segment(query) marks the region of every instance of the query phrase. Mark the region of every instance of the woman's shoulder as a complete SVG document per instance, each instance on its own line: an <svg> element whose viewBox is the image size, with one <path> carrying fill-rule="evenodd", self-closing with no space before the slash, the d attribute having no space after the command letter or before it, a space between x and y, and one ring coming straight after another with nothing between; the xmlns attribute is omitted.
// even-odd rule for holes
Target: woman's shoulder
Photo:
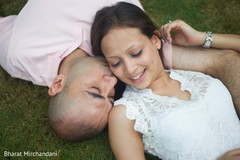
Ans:
<svg viewBox="0 0 240 160"><path fill-rule="evenodd" d="M125 106L120 104L121 105L115 105L111 110L109 116L109 121L113 121L117 122L122 120L122 119L126 117L125 114L126 116L126 110Z"/></svg>
<svg viewBox="0 0 240 160"><path fill-rule="evenodd" d="M130 125L133 128L135 124L134 121L133 122L131 118L130 120L126 114L127 112L127 108L123 105L116 105L118 106L114 106L111 110L109 115L108 124L110 128L114 128L120 132L122 131L120 130L124 130L129 128Z"/></svg>

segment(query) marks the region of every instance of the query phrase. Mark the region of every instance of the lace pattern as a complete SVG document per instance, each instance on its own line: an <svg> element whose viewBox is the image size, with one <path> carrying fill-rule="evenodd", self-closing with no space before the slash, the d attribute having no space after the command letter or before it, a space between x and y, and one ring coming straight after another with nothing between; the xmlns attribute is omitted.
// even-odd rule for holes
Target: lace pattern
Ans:
<svg viewBox="0 0 240 160"><path fill-rule="evenodd" d="M226 88L223 86L221 82L201 73L195 72L171 70L170 73L170 77L181 82L181 90L188 90L191 94L191 101L186 101L180 100L174 97L159 96L154 94L150 89L138 90L129 86L127 86L122 99L118 100L115 104L123 104L126 108L126 117L131 120L135 120L135 124L134 129L143 134L143 139L145 150L147 152L165 160L172 160L189 159L187 160L206 159L213 160L228 150L240 147L240 124L233 106L230 95Z"/></svg>

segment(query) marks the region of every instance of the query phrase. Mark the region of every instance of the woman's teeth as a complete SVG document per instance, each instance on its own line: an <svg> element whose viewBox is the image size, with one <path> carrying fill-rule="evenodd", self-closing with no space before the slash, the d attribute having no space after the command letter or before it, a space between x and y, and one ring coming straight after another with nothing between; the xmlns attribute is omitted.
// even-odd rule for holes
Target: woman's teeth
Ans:
<svg viewBox="0 0 240 160"><path fill-rule="evenodd" d="M138 79L143 75L144 71L142 73L137 76L131 79L136 80Z"/></svg>

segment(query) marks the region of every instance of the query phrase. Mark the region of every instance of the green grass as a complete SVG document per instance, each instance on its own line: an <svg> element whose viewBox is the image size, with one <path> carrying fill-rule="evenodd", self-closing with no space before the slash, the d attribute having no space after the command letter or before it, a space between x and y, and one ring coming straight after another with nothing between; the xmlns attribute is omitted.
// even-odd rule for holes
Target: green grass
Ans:
<svg viewBox="0 0 240 160"><path fill-rule="evenodd" d="M236 0L224 1L226 0L162 0L158 1L148 0L142 0L147 13L151 16L156 23L160 26L165 23L166 23L170 20L181 19L185 21L191 25L198 30L205 31L209 30L216 33L229 33L240 34L240 28L239 30L240 22L240 1Z"/></svg>
<svg viewBox="0 0 240 160"><path fill-rule="evenodd" d="M28 82L21 80L12 78L0 67L0 159L40 159L83 160L114 160L107 138L108 135L106 131L101 134L97 137L88 141L80 143L76 143L66 142L57 138L51 130L48 123L47 116L47 108L49 100L46 87L35 86ZM214 32L223 33L231 33L240 34L240 0L175 0L141 0L142 3L146 11L159 27L170 20L179 19L183 19L184 20L198 30L205 31L209 30ZM12 14L17 14L28 0L0 0L0 16L6 16ZM59 157L4 157L4 151L18 152L29 151L36 151L40 152L51 151L58 151ZM147 160L153 160L158 159L147 154Z"/></svg>

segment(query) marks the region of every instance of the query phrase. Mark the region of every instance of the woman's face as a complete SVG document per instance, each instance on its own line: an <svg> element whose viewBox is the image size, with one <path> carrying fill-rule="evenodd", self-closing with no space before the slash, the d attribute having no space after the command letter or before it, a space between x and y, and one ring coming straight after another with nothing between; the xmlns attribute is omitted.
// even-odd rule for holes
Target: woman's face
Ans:
<svg viewBox="0 0 240 160"><path fill-rule="evenodd" d="M115 28L110 30L105 36L102 40L101 44L101 48L103 53L107 60L110 66L110 68L114 75L118 77L121 81L134 87L140 89L146 88L158 78L162 70L164 69L162 63L158 50L161 46L161 43L158 37L154 35L151 39L141 33L139 29L126 27L124 28Z"/></svg>

